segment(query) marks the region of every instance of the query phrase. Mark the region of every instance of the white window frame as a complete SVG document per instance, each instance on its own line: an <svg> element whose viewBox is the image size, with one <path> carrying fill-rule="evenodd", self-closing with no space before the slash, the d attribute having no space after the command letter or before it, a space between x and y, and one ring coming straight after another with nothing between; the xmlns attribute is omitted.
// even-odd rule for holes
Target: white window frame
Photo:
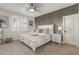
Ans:
<svg viewBox="0 0 79 59"><path fill-rule="evenodd" d="M27 18L19 16L12 16L12 31L26 31L28 28L29 24L29 20ZM15 22L15 23L14 24L14 22Z"/></svg>

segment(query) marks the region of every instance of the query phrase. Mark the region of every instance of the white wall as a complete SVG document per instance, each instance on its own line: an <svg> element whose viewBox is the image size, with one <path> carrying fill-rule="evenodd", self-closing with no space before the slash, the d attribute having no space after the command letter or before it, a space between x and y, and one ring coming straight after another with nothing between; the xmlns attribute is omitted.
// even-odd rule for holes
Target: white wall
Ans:
<svg viewBox="0 0 79 59"><path fill-rule="evenodd" d="M3 32L4 36L3 34L4 39L7 37L11 37L15 40L16 40L20 37L18 37L21 32L18 32L12 31L12 23L11 25L12 16L20 16L25 17L30 20L33 20L34 22L34 18L29 16L22 15L17 13L11 12L4 10L0 10L0 15L7 16L8 16L9 20L9 27L8 28L4 28ZM29 31L31 31L34 27L33 28L29 28L28 32ZM33 22L33 24L34 24L34 23ZM26 32L27 32L27 31L26 30Z"/></svg>

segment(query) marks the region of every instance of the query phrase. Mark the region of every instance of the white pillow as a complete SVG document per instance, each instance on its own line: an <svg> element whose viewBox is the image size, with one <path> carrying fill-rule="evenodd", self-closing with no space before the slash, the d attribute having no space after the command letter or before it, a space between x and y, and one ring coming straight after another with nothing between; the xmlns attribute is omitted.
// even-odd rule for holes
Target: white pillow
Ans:
<svg viewBox="0 0 79 59"><path fill-rule="evenodd" d="M44 30L43 28L43 33L48 34L49 34L49 30L50 29L46 28Z"/></svg>

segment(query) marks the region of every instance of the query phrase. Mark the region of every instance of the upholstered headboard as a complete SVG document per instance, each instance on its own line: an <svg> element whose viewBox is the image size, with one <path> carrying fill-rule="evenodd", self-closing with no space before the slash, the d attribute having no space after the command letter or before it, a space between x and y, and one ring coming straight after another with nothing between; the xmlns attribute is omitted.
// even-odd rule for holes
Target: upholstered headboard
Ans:
<svg viewBox="0 0 79 59"><path fill-rule="evenodd" d="M49 29L50 34L51 33L54 33L53 28L53 24L49 25L39 25L38 28L41 29Z"/></svg>

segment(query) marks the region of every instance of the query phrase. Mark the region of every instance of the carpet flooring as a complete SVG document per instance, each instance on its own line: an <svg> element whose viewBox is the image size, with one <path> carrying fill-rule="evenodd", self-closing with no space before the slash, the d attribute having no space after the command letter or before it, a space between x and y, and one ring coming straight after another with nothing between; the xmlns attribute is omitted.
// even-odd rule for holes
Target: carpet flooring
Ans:
<svg viewBox="0 0 79 59"><path fill-rule="evenodd" d="M79 55L79 48L75 46L67 44L64 44L60 45L55 43L51 44L50 42L38 48L37 47L36 53L33 53L32 49L30 48L26 45L19 41L15 41L8 43L4 43L0 44L0 55Z"/></svg>

